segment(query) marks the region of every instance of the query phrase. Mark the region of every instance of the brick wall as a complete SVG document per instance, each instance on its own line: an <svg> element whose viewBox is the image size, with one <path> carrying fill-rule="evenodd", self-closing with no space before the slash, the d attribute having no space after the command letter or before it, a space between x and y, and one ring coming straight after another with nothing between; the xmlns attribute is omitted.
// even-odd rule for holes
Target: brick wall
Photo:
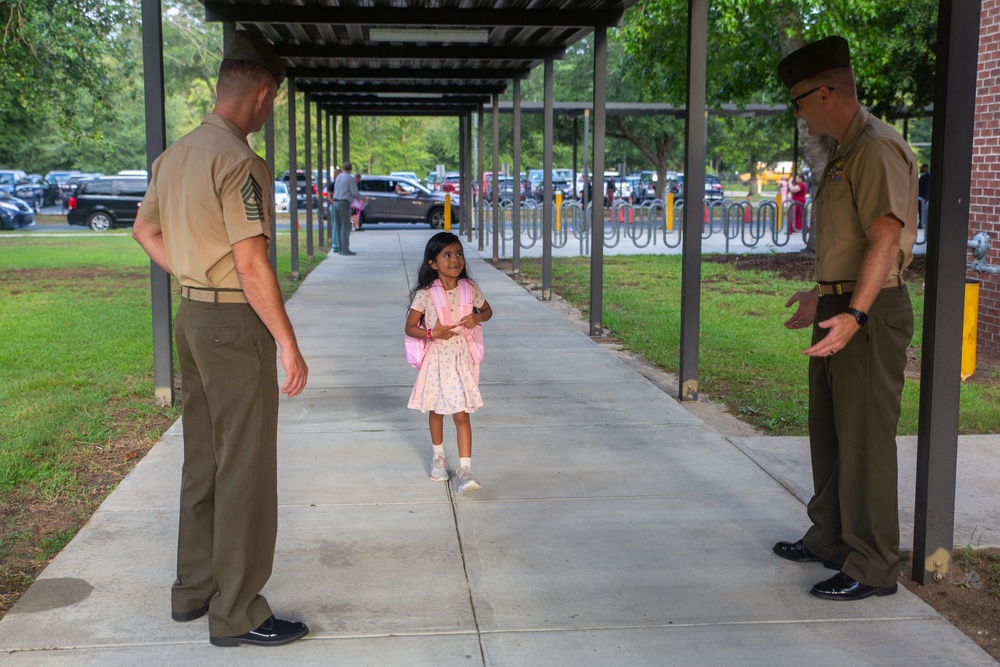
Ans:
<svg viewBox="0 0 1000 667"><path fill-rule="evenodd" d="M976 109L970 201L969 237L978 232L985 232L990 236L992 247L986 259L991 265L1000 265L1000 0L983 0L982 5ZM1000 277L987 274L970 274L981 281L978 342L979 350L987 354L1000 355Z"/></svg>

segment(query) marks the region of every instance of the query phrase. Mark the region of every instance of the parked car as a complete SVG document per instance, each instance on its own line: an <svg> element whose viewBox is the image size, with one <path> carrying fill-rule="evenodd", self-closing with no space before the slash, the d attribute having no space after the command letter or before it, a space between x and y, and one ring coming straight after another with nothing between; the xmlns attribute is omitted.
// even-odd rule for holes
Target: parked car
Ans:
<svg viewBox="0 0 1000 667"><path fill-rule="evenodd" d="M274 181L274 201L276 213L285 213L289 212L290 202L290 197L288 185L286 182L280 181Z"/></svg>
<svg viewBox="0 0 1000 667"><path fill-rule="evenodd" d="M359 184L359 189L365 204L359 220L359 228L366 224L398 222L417 223L428 223L432 228L441 229L444 225L444 205L445 193L430 191L415 180L390 176L363 175ZM459 210L457 195L451 198L453 220L457 220Z"/></svg>
<svg viewBox="0 0 1000 667"><path fill-rule="evenodd" d="M644 170L637 174L638 180L636 186L633 187L633 200L636 204L644 201L656 199L656 184L658 177L656 171L648 170Z"/></svg>
<svg viewBox="0 0 1000 667"><path fill-rule="evenodd" d="M296 175L296 185L295 183L297 207L300 209L304 209L306 205L306 174L305 170L297 170ZM312 187L313 195L312 199L313 209L318 208L319 204L318 197L319 190L317 186L318 173L313 169L312 176ZM287 169L280 180L286 183L290 183L290 173Z"/></svg>
<svg viewBox="0 0 1000 667"><path fill-rule="evenodd" d="M71 183L71 178L82 173L78 170L65 170L61 171L50 171L45 176L46 180L57 185L59 190L59 196L60 202L65 202L73 193L75 189L75 185Z"/></svg>
<svg viewBox="0 0 1000 667"><path fill-rule="evenodd" d="M33 181L30 176L26 176L17 180L12 194L16 197L26 202L32 207L35 212L39 212L43 203L45 196L45 186Z"/></svg>
<svg viewBox="0 0 1000 667"><path fill-rule="evenodd" d="M724 199L724 189L717 175L709 173L706 174L704 196L705 199ZM684 174L679 172L676 176L676 180L671 187L669 191L675 195L675 201L683 200L683 192Z"/></svg>
<svg viewBox="0 0 1000 667"><path fill-rule="evenodd" d="M398 178L402 178L410 180L419 183L419 180L415 173L411 171L394 171L390 173L390 176Z"/></svg>
<svg viewBox="0 0 1000 667"><path fill-rule="evenodd" d="M0 229L7 230L23 229L35 225L34 214L31 206L26 202L13 196L5 191L0 191Z"/></svg>
<svg viewBox="0 0 1000 667"><path fill-rule="evenodd" d="M557 192L561 192L565 198L574 196L574 190L572 180L572 170L568 169L553 169L552 174L553 199ZM535 200L541 202L543 198L544 180L544 169L530 169L527 175L527 179L531 186L532 196Z"/></svg>
<svg viewBox="0 0 1000 667"><path fill-rule="evenodd" d="M17 184L21 181L26 179L27 175L24 171L16 170L0 170L0 191L13 195Z"/></svg>
<svg viewBox="0 0 1000 667"><path fill-rule="evenodd" d="M501 175L499 177L495 177L487 184L487 188L485 194L485 200L491 203L493 196L493 190L499 178L498 201L508 200L512 201L517 192L514 177Z"/></svg>
<svg viewBox="0 0 1000 667"><path fill-rule="evenodd" d="M447 172L440 188L441 192L452 194L455 197L460 195L461 187L461 176L459 172Z"/></svg>
<svg viewBox="0 0 1000 667"><path fill-rule="evenodd" d="M69 198L67 220L70 225L88 226L95 231L106 231L120 225L130 225L134 223L138 208L147 190L147 179L143 177L123 176L103 176L81 181L75 193Z"/></svg>
<svg viewBox="0 0 1000 667"><path fill-rule="evenodd" d="M41 188L42 194L41 205L46 206L51 206L59 204L61 200L61 195L58 183L50 180L38 174L29 174L27 178L30 183L37 188Z"/></svg>

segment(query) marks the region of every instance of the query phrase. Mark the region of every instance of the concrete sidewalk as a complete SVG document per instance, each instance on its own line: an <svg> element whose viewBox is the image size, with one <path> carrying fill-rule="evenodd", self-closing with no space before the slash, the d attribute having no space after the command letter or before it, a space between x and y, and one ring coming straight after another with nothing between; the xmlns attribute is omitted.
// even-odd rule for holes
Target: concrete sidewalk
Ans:
<svg viewBox="0 0 1000 667"><path fill-rule="evenodd" d="M308 277L288 306L311 371L305 394L282 402L279 429L279 531L274 573L264 592L278 616L306 621L312 631L305 640L282 648L210 647L206 619L181 624L170 621L169 592L174 566L182 435L175 424L0 623L1 662L13 665L230 665L560 665L988 665L996 662L902 586L898 595L852 603L825 602L808 595L809 586L831 575L818 564L791 564L770 553L774 541L800 537L807 522L802 502L789 491L802 483L797 442L724 438L635 371L487 264L470 258L470 268L497 314L485 328L487 348L481 387L486 406L473 416L474 469L485 489L459 498L427 477L430 456L426 417L404 408L416 373L404 361L402 331L408 291L430 230L371 230L351 237L357 257L332 256ZM446 446L451 462L458 462L453 426L446 422Z"/></svg>

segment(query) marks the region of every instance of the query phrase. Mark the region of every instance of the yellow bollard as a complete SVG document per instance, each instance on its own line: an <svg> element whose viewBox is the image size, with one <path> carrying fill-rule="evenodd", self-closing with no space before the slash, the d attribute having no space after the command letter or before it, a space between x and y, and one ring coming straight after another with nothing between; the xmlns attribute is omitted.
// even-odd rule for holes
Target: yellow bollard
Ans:
<svg viewBox="0 0 1000 667"><path fill-rule="evenodd" d="M780 191L776 197L777 210L776 219L776 230L779 231L782 229L783 200Z"/></svg>
<svg viewBox="0 0 1000 667"><path fill-rule="evenodd" d="M675 201L673 193L667 193L666 210L666 228L668 232L673 231L674 221L674 203Z"/></svg>
<svg viewBox="0 0 1000 667"><path fill-rule="evenodd" d="M974 373L976 364L976 355L978 320L979 281L967 279L965 286L964 316L961 373L961 379L964 381Z"/></svg>
<svg viewBox="0 0 1000 667"><path fill-rule="evenodd" d="M557 192L555 196L555 228L557 232L561 230L561 216L562 196L562 192Z"/></svg>
<svg viewBox="0 0 1000 667"><path fill-rule="evenodd" d="M444 230L451 232L452 220L451 197L450 193L446 193L445 196L444 221Z"/></svg>

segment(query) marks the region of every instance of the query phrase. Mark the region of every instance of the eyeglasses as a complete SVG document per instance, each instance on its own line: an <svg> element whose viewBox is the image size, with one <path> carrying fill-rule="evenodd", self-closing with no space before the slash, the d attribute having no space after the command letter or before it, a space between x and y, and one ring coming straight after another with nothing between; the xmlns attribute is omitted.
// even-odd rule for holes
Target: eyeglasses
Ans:
<svg viewBox="0 0 1000 667"><path fill-rule="evenodd" d="M796 97L791 100L791 104L796 111L800 110L800 106L799 102L813 93L819 90L825 86L818 86L808 91L801 95ZM827 87L829 91L835 90L835 88Z"/></svg>

